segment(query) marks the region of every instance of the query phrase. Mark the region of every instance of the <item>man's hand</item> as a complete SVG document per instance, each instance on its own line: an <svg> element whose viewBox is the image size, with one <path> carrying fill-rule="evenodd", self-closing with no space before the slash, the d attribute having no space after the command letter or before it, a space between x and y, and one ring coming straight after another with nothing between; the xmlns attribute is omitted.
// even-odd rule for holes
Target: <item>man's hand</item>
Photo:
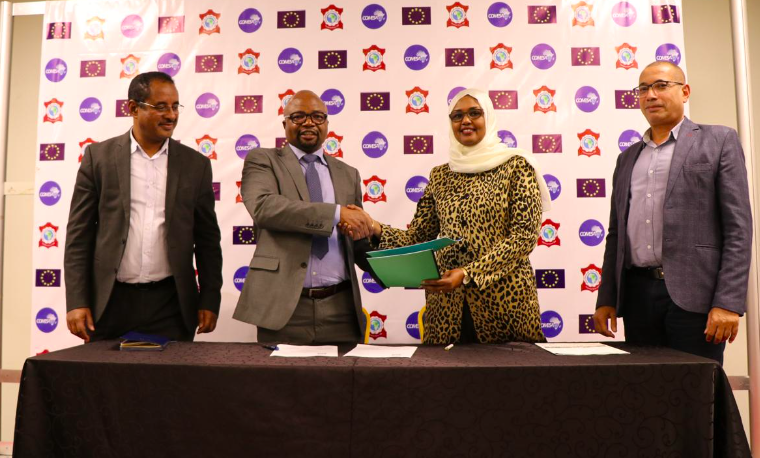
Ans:
<svg viewBox="0 0 760 458"><path fill-rule="evenodd" d="M423 281L421 286L428 292L433 293L449 292L461 286L464 278L464 272L460 267L455 269L446 271L439 280L427 280Z"/></svg>
<svg viewBox="0 0 760 458"><path fill-rule="evenodd" d="M597 308L594 314L594 323L596 332L604 336L613 338L615 337L614 332L617 332L617 319L615 307L607 306L603 306L598 308ZM610 320L610 330L607 323L608 319Z"/></svg>
<svg viewBox="0 0 760 458"><path fill-rule="evenodd" d="M740 317L737 313L717 307L713 307L708 315L707 325L704 332L706 341L718 344L725 342L732 343L738 335Z"/></svg>
<svg viewBox="0 0 760 458"><path fill-rule="evenodd" d="M198 310L198 325L197 334L205 333L209 333L214 331L216 327L218 316L214 313L208 310Z"/></svg>
<svg viewBox="0 0 760 458"><path fill-rule="evenodd" d="M374 220L362 209L354 205L340 206L340 220L338 227L343 234L351 236L355 241L370 236L373 232Z"/></svg>
<svg viewBox="0 0 760 458"><path fill-rule="evenodd" d="M66 314L67 326L71 333L82 339L87 343L90 341L90 336L88 330L93 333L95 329L91 311L88 307L72 309Z"/></svg>

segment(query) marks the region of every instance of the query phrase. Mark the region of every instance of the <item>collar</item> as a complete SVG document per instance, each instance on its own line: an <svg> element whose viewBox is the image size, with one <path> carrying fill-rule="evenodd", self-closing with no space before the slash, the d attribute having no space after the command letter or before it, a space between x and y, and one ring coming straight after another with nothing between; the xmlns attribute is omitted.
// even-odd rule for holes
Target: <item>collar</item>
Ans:
<svg viewBox="0 0 760 458"><path fill-rule="evenodd" d="M130 136L130 155L137 152L141 152L147 155L134 137L132 128L131 127L129 132ZM168 154L169 139L166 139L162 146L159 150L153 157L157 157L163 154Z"/></svg>
<svg viewBox="0 0 760 458"><path fill-rule="evenodd" d="M324 155L324 151L321 146L318 150L310 154L318 156L319 160L323 165L327 165ZM293 151L297 158L299 162L307 154L293 145L289 145Z"/></svg>
<svg viewBox="0 0 760 458"><path fill-rule="evenodd" d="M686 117L684 117L677 125L673 127L667 140L663 144L671 140L672 139L676 142L680 131L680 129ZM643 139L644 143L648 145L651 141L651 127L643 134Z"/></svg>

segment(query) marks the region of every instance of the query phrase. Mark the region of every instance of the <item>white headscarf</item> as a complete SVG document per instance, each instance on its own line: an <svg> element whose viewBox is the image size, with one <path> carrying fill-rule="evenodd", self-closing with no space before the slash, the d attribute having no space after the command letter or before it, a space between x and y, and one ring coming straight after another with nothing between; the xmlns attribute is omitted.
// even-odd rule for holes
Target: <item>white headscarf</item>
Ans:
<svg viewBox="0 0 760 458"><path fill-rule="evenodd" d="M469 88L461 91L453 98L449 106L449 115L462 97L469 96L477 100L484 112L486 127L486 133L483 139L477 144L473 146L466 146L460 143L454 135L453 129L449 126L450 146L449 153L450 157L449 164L451 170L460 173L478 173L490 170L504 163L514 156L518 155L522 157L533 167L541 194L542 204L542 211L548 211L551 207L551 198L548 187L541 173L538 162L531 152L517 148L511 148L500 141L497 132L495 111L491 100L487 93L479 89Z"/></svg>

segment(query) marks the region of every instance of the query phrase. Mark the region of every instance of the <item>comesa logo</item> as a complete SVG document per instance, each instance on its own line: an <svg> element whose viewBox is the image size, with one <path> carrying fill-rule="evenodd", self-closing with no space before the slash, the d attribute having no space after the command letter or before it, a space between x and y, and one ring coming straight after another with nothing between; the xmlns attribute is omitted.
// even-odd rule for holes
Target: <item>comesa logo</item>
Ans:
<svg viewBox="0 0 760 458"><path fill-rule="evenodd" d="M210 35L214 33L220 33L220 27L219 22L221 14L217 13L210 9L207 12L199 14L201 21L201 25L199 29L199 34L205 34Z"/></svg>
<svg viewBox="0 0 760 458"><path fill-rule="evenodd" d="M368 292L373 293L379 293L383 291L383 289L372 277L368 272L364 272L362 276L362 285Z"/></svg>
<svg viewBox="0 0 760 458"><path fill-rule="evenodd" d="M541 111L539 112L547 113L551 111L556 112L557 110L556 106L554 102L554 97L557 91L551 89L546 86L543 86L538 89L533 90L535 97L534 112Z"/></svg>
<svg viewBox="0 0 760 458"><path fill-rule="evenodd" d="M370 333L370 337L374 340L381 338L387 338L387 332L384 325L387 318L387 316L381 314L374 310L370 315L369 323L368 324Z"/></svg>
<svg viewBox="0 0 760 458"><path fill-rule="evenodd" d="M504 70L502 69L513 68L513 64L511 60L512 47L505 46L502 42L493 47L489 47L491 54L491 59L490 68L494 69Z"/></svg>
<svg viewBox="0 0 760 458"><path fill-rule="evenodd" d="M56 329L58 322L58 316L54 310L50 308L41 308L38 312L35 318L35 324L39 330L45 333L49 333Z"/></svg>
<svg viewBox="0 0 760 458"><path fill-rule="evenodd" d="M375 159L383 156L388 150L388 140L381 132L373 131L364 136L362 143L362 152L369 157Z"/></svg>
<svg viewBox="0 0 760 458"><path fill-rule="evenodd" d="M546 219L542 224L539 231L538 245L546 246L548 247L555 246L560 246L561 242L558 234L558 230L560 226L560 223L554 222L550 219Z"/></svg>
<svg viewBox="0 0 760 458"><path fill-rule="evenodd" d="M594 132L587 128L586 130L576 135L580 141L580 145L578 151L578 155L581 155L590 157L596 155L601 155L601 152L599 148L599 140L600 134Z"/></svg>
<svg viewBox="0 0 760 458"><path fill-rule="evenodd" d="M452 89L449 93L447 97L447 105L450 105L453 99L457 95L462 91L466 89L466 88L461 86L457 86Z"/></svg>
<svg viewBox="0 0 760 458"><path fill-rule="evenodd" d="M325 104L327 108L328 115L336 115L340 113L344 109L345 105L345 98L339 90L335 89L328 89L323 92L320 98Z"/></svg>
<svg viewBox="0 0 760 458"><path fill-rule="evenodd" d="M634 144L642 140L642 135L635 130L624 130L619 137L618 142L619 148L621 152L625 151L628 148Z"/></svg>
<svg viewBox="0 0 760 458"><path fill-rule="evenodd" d="M53 224L49 222L42 226L39 226L40 234L40 239L38 243L38 247L50 248L59 246L57 239L57 231L60 227L52 225Z"/></svg>
<svg viewBox="0 0 760 458"><path fill-rule="evenodd" d="M62 59L54 58L49 61L46 66L44 72L45 76L49 81L54 82L58 82L64 79L67 73L67 67L66 63Z"/></svg>
<svg viewBox="0 0 760 458"><path fill-rule="evenodd" d="M560 314L554 311L546 311L541 314L541 327L544 334L548 338L553 338L558 336L562 332L563 326L563 320Z"/></svg>
<svg viewBox="0 0 760 458"><path fill-rule="evenodd" d="M179 71L181 67L181 61L180 57L176 54L172 53L164 53L159 59L157 65L157 70L167 74L172 77L176 76Z"/></svg>
<svg viewBox="0 0 760 458"><path fill-rule="evenodd" d="M598 290L601 283L601 269L593 264L591 264L585 268L580 269L582 274L583 280L581 286L581 291L588 291L593 292Z"/></svg>
<svg viewBox="0 0 760 458"><path fill-rule="evenodd" d="M429 95L429 91L423 90L419 86L415 86L414 88L408 91L404 91L407 97L407 102L406 113L413 113L417 114L425 112L429 112L429 108L427 104L427 96Z"/></svg>
<svg viewBox="0 0 760 458"><path fill-rule="evenodd" d="M379 47L375 45L373 45L368 48L362 50L364 54L365 58L364 57L363 71L369 70L373 72L380 70L385 70L386 68L384 61L384 57L385 49Z"/></svg>
<svg viewBox="0 0 760 458"><path fill-rule="evenodd" d="M656 49L655 58L656 61L664 61L669 62L675 65L679 65L681 58L681 53L679 48L674 44L670 43L666 43L661 45Z"/></svg>
<svg viewBox="0 0 760 458"><path fill-rule="evenodd" d="M144 29L144 24L141 16L134 14L125 17L121 24L121 32L125 37L130 38L135 38L139 36Z"/></svg>
<svg viewBox="0 0 760 458"><path fill-rule="evenodd" d="M459 2L455 2L455 3L446 7L448 14L447 27L453 27L457 28L464 27L469 27L469 21L467 17L467 12L470 7Z"/></svg>
<svg viewBox="0 0 760 458"><path fill-rule="evenodd" d="M39 197L42 203L48 206L52 206L58 203L62 195L61 188L56 182L52 181L48 181L43 184L40 188L39 193Z"/></svg>
<svg viewBox="0 0 760 458"><path fill-rule="evenodd" d="M198 151L209 159L214 160L219 159L215 150L218 139L212 137L207 134L202 137L195 140L198 147Z"/></svg>
<svg viewBox="0 0 760 458"><path fill-rule="evenodd" d="M204 93L197 98L195 105L196 112L203 118L210 118L214 116L219 112L220 108L220 102L217 96L212 93Z"/></svg>
<svg viewBox="0 0 760 458"><path fill-rule="evenodd" d="M281 70L286 73L293 73L299 70L303 64L303 57L300 51L295 48L286 48L279 54L278 61L278 65Z"/></svg>
<svg viewBox="0 0 760 458"><path fill-rule="evenodd" d="M634 68L638 68L638 64L636 60L636 55L637 47L631 45L627 43L623 43L623 44L615 48L618 56L616 63L616 68L630 69Z"/></svg>
<svg viewBox="0 0 760 458"><path fill-rule="evenodd" d="M600 105L600 96L596 89L590 86L582 86L577 91L575 95L575 102L577 107L582 111L587 113L595 111Z"/></svg>
<svg viewBox="0 0 760 458"><path fill-rule="evenodd" d="M321 31L325 29L330 30L343 29L342 16L343 8L339 8L334 5L329 5L328 7L320 10L322 14L322 23L320 27Z"/></svg>
<svg viewBox="0 0 760 458"><path fill-rule="evenodd" d="M246 276L249 270L249 266L243 266L236 270L234 274L233 283L237 290L242 292Z"/></svg>
<svg viewBox="0 0 760 458"><path fill-rule="evenodd" d="M102 113L102 104L97 98L93 97L89 97L84 99L80 105L79 112L82 119L88 122L92 122L99 118Z"/></svg>
<svg viewBox="0 0 760 458"><path fill-rule="evenodd" d="M618 25L624 27L628 27L634 24L637 18L637 12L634 6L630 3L626 1L621 1L613 7L611 14L613 21Z"/></svg>
<svg viewBox="0 0 760 458"><path fill-rule="evenodd" d="M139 64L141 59L133 54L130 54L124 58L120 58L121 66L120 78L125 78L129 79L135 77L139 72Z"/></svg>
<svg viewBox="0 0 760 458"><path fill-rule="evenodd" d="M252 150L260 147L260 143L256 136L249 134L243 134L237 141L235 145L235 149L236 153L241 159L245 159L248 153Z"/></svg>
<svg viewBox="0 0 760 458"><path fill-rule="evenodd" d="M384 191L384 187L388 181L380 178L376 175L374 175L368 179L363 181L366 189L362 201L375 203L383 201L388 201Z"/></svg>
<svg viewBox="0 0 760 458"><path fill-rule="evenodd" d="M248 8L243 11L239 16L238 21L238 25L241 30L246 33L252 33L257 31L261 26L263 21L261 13L257 9L253 8Z"/></svg>
<svg viewBox="0 0 760 458"><path fill-rule="evenodd" d="M363 9L361 17L362 22L368 29L378 29L386 23L387 19L387 14L385 9L381 5L375 4L370 4Z"/></svg>
<svg viewBox="0 0 760 458"><path fill-rule="evenodd" d="M334 157L343 158L343 152L341 148L341 144L344 137L339 135L334 132L330 131L327 136L323 144L324 153L330 156Z"/></svg>
<svg viewBox="0 0 760 458"><path fill-rule="evenodd" d="M561 183L559 179L554 176L546 173L543 177L546 183L549 190L550 196L552 201L556 200L561 193Z"/></svg>
<svg viewBox="0 0 760 458"><path fill-rule="evenodd" d="M551 68L557 61L555 50L548 44L541 43L537 45L532 49L531 56L531 63L537 68L543 70Z"/></svg>
<svg viewBox="0 0 760 458"><path fill-rule="evenodd" d="M406 330L408 334L412 337L416 339L420 339L421 335L420 334L420 330L419 317L420 311L416 311L409 315L406 321Z"/></svg>
<svg viewBox="0 0 760 458"><path fill-rule="evenodd" d="M428 50L423 45L412 45L407 48L404 55L404 62L409 69L417 71L426 68L430 61L430 55Z"/></svg>
<svg viewBox="0 0 760 458"><path fill-rule="evenodd" d="M419 201L423 195L426 188L429 183L428 179L422 176L414 176L407 181L405 189L406 194L409 199L415 203Z"/></svg>
<svg viewBox="0 0 760 458"><path fill-rule="evenodd" d="M590 218L582 223L579 229L579 237L584 244L588 246L597 246L603 242L605 235L605 231L603 225L598 221Z"/></svg>
<svg viewBox="0 0 760 458"><path fill-rule="evenodd" d="M517 139L513 133L507 130L500 130L496 133L502 143L504 143L507 147L512 148L517 148Z"/></svg>
<svg viewBox="0 0 760 458"><path fill-rule="evenodd" d="M508 4L501 2L491 4L487 11L487 19L494 27L505 27L509 25L513 18L513 14L512 10Z"/></svg>

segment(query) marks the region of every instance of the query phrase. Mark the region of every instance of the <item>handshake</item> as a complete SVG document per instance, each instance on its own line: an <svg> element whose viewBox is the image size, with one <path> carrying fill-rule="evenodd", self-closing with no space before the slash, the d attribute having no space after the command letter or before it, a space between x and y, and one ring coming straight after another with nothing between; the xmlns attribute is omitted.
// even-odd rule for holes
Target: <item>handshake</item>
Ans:
<svg viewBox="0 0 760 458"><path fill-rule="evenodd" d="M381 225L360 207L349 204L350 205L340 207L340 220L338 224L338 228L343 235L351 237L354 241L372 236L380 237L382 230Z"/></svg>

